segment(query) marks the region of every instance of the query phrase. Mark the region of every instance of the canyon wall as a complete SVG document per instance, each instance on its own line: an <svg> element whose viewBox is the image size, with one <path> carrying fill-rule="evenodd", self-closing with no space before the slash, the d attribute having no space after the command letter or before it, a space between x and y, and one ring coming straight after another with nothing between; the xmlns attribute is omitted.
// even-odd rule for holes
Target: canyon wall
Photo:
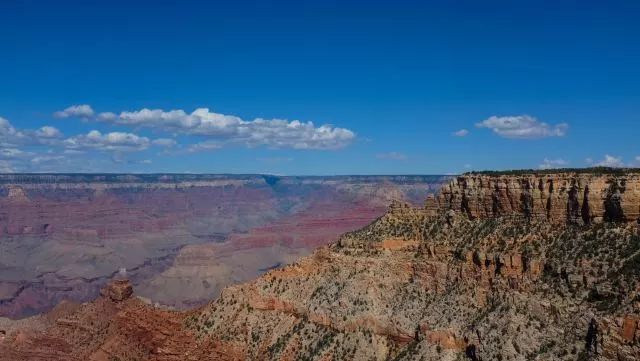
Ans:
<svg viewBox="0 0 640 361"><path fill-rule="evenodd" d="M468 174L458 177L445 186L438 195L427 199L425 206L433 212L451 209L467 214L471 218L482 218L512 215L522 215L528 218L546 219L556 223L567 223L586 224L607 221L636 221L640 216L640 174L631 172L622 174L618 172L606 174L584 172L539 173L501 174Z"/></svg>
<svg viewBox="0 0 640 361"><path fill-rule="evenodd" d="M120 174L1 174L0 179L0 316L17 318L48 310L63 299L86 301L95 298L106 281L121 268L125 268L140 295L163 304L184 307L200 304L216 296L224 286L250 279L271 268L291 261L334 239L339 234L362 226L384 213L390 200L397 199L416 203L438 188L447 178L438 176L398 176L280 177L261 175L208 175L172 174L142 175Z"/></svg>
<svg viewBox="0 0 640 361"><path fill-rule="evenodd" d="M640 359L640 228L628 216L608 218L596 212L586 226L515 207L501 214L478 211L481 201L463 206L451 201L451 192L464 189L470 193L468 175L457 179L423 208L396 201L385 214L359 230L347 232L334 243L317 248L312 255L271 270L251 281L225 288L217 299L189 311L171 311L161 306L148 304L127 281L117 279L105 288L97 300L79 305L64 302L46 315L0 326L0 360L254 360L471 360L570 360L632 361ZM181 267L200 267L199 259L210 259L212 254L192 249L190 255L180 256ZM632 178L612 174L594 177L582 187L598 184L622 184ZM523 184L519 176L492 176L482 182L501 180L506 185ZM285 221L255 234L276 234L288 229ZM240 243L250 250L257 240L249 231ZM571 180L576 176L559 172L550 178ZM449 200L441 210L430 207L439 199ZM631 202L629 197L619 205L624 212Z"/></svg>

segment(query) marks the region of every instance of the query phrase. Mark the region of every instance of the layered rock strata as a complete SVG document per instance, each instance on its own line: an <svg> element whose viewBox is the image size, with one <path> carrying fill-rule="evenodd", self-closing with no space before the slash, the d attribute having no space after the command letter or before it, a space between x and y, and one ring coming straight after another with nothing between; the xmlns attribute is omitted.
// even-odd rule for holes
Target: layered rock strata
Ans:
<svg viewBox="0 0 640 361"><path fill-rule="evenodd" d="M582 172L578 173L568 172L562 173L540 174L523 172L517 175L483 174L471 174L459 177L443 187L438 196L428 198L425 206L434 212L451 209L465 214L472 218L482 218L515 215L548 220L555 223L569 223L586 224L605 221L637 221L640 216L640 173L606 174Z"/></svg>
<svg viewBox="0 0 640 361"><path fill-rule="evenodd" d="M106 297L81 306L63 305L40 319L40 328L13 329L0 344L0 360L179 360L519 360L595 360L628 361L640 359L640 230L635 222L622 222L617 218L602 217L602 222L578 224L516 211L501 215L475 215L465 207L446 205L443 209L419 208L396 202L385 215L358 231L346 233L331 245L318 248L312 255L290 265L274 269L251 282L226 288L219 298L202 307L186 312L169 311L147 305L134 295L121 301ZM632 202L628 199L620 203L623 210Z"/></svg>
<svg viewBox="0 0 640 361"><path fill-rule="evenodd" d="M183 308L204 303L217 296L223 287L251 279L270 268L310 253L315 248L331 241L341 233L359 228L383 214L389 201L393 198L416 202L435 189L448 178L436 176L281 177L260 175L162 175L0 174L0 317L20 318L47 311L64 299L80 302L94 299L103 285L121 268L126 268L139 294L160 303ZM191 257L195 254L208 254L209 258Z"/></svg>

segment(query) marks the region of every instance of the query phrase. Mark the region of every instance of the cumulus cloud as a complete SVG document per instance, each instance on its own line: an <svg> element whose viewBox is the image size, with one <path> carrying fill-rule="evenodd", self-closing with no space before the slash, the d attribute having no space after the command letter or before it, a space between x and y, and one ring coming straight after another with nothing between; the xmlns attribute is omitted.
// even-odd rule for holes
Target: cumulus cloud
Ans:
<svg viewBox="0 0 640 361"><path fill-rule="evenodd" d="M29 146L36 145L53 145L57 144L63 135L57 128L50 126L44 126L36 130L20 130L15 128L7 119L0 117L0 147L7 147Z"/></svg>
<svg viewBox="0 0 640 361"><path fill-rule="evenodd" d="M102 133L96 129L84 134L66 137L57 128L50 126L44 126L37 129L17 129L7 119L0 117L0 172L67 171L94 171L103 170L110 166L110 158L104 156L122 155L128 152L141 151L145 150L152 146L165 147L175 146L175 141L163 138L152 140L146 137L131 133L119 132ZM148 160L137 161L138 164L148 164ZM96 153L100 153L104 155L97 157Z"/></svg>
<svg viewBox="0 0 640 361"><path fill-rule="evenodd" d="M316 126L312 121L303 122L298 120L270 119L257 118L249 121L244 120L239 117L212 112L207 108L199 108L190 113L180 109L167 111L160 109L149 109L145 108L137 111L124 111L118 114L111 112L98 113L96 120L114 124L140 128L145 127L177 134L196 135L214 138L221 144L226 143L239 143L250 147L265 146L274 148L317 149L323 150L332 149L337 149L347 146L356 138L356 134L351 130L327 125Z"/></svg>
<svg viewBox="0 0 640 361"><path fill-rule="evenodd" d="M93 149L103 151L134 151L147 149L151 143L149 138L136 135L132 133L118 132L102 133L96 130L93 130L85 135L80 135L65 139L64 146L69 149L81 150L86 149Z"/></svg>
<svg viewBox="0 0 640 361"><path fill-rule="evenodd" d="M50 153L55 149L64 155L75 155L83 153L89 150L108 151L137 151L144 150L151 146L169 148L177 145L174 139L162 138L151 140L149 138L132 133L120 132L112 132L104 134L97 130L93 130L86 134L77 135L65 138L62 132L53 126L43 126L35 130L21 130L14 127L7 119L0 117L0 148L2 152L0 156L6 159L10 156L14 158L22 154L39 154L24 152L20 148L32 148L42 154L42 146L47 146ZM37 164L42 162L47 158L43 158L36 161Z"/></svg>
<svg viewBox="0 0 640 361"><path fill-rule="evenodd" d="M191 112L180 110L145 109L119 112L96 112L89 104L77 104L52 114L57 118L77 118L133 128L133 130L106 132L102 130L92 130L87 133L65 135L58 128L48 125L35 129L17 129L6 119L0 117L0 159L3 163L2 170L13 170L24 171L49 169L53 170L70 169L78 170L97 169L97 164L119 160L124 164L148 164L151 160L127 160L128 154L147 150L152 147L163 148L161 154L181 154L195 152L212 151L223 147L237 145L252 147L329 150L346 147L355 140L356 134L351 130L326 124L317 125L309 121L258 118L251 120L244 120L237 116L215 113L206 108L198 108ZM148 129L155 133L165 132L166 136L154 139L137 133L139 129ZM180 145L176 140L179 135L198 139L194 144ZM389 154L388 159L406 159L405 155Z"/></svg>
<svg viewBox="0 0 640 361"><path fill-rule="evenodd" d="M466 129L460 129L460 130L453 132L452 135L459 137L463 137L467 136L470 132Z"/></svg>
<svg viewBox="0 0 640 361"><path fill-rule="evenodd" d="M408 159L408 156L402 153L396 152L389 152L387 153L381 153L376 155L377 160L378 159L385 160L404 161Z"/></svg>
<svg viewBox="0 0 640 361"><path fill-rule="evenodd" d="M0 135L11 135L16 133L16 130L6 118L0 117Z"/></svg>
<svg viewBox="0 0 640 361"><path fill-rule="evenodd" d="M595 163L596 166L611 167L617 168L624 167L625 167L625 165L621 157L612 156L608 154L604 155L604 159L600 161Z"/></svg>
<svg viewBox="0 0 640 361"><path fill-rule="evenodd" d="M224 120L226 116L213 113L209 113L208 109L198 109L189 115L183 110L174 110L166 111L159 109L149 109L145 108L137 111L124 111L110 121L111 114L105 117L105 113L102 113L102 120L109 121L116 124L136 126L161 128L174 131L187 130L201 127L204 118L206 125L214 125L222 129L225 125Z"/></svg>
<svg viewBox="0 0 640 361"><path fill-rule="evenodd" d="M569 127L567 123L560 123L553 125L539 121L535 118L528 115L519 115L517 116L502 116L504 117L493 116L478 123L476 123L476 127L481 128L488 128L498 135L506 138L527 139L532 139L548 137L563 137L567 132Z"/></svg>
<svg viewBox="0 0 640 361"><path fill-rule="evenodd" d="M81 118L88 119L93 117L95 113L91 106L86 104L80 105L72 105L61 111L54 112L54 117L59 118L65 118L76 117Z"/></svg>
<svg viewBox="0 0 640 361"><path fill-rule="evenodd" d="M0 146L5 147L10 147L15 146L22 143L26 141L27 136L22 132L17 130L7 119L0 117Z"/></svg>
<svg viewBox="0 0 640 361"><path fill-rule="evenodd" d="M51 126L44 126L35 131L35 136L42 138L59 138L63 136L62 132L56 128Z"/></svg>
<svg viewBox="0 0 640 361"><path fill-rule="evenodd" d="M563 159L560 158L556 159L551 159L545 158L541 164L539 165L539 169L553 169L566 167L569 163Z"/></svg>
<svg viewBox="0 0 640 361"><path fill-rule="evenodd" d="M107 122L111 121L115 121L118 117L115 113L109 112L103 112L98 114L97 119L101 121L105 121Z"/></svg>

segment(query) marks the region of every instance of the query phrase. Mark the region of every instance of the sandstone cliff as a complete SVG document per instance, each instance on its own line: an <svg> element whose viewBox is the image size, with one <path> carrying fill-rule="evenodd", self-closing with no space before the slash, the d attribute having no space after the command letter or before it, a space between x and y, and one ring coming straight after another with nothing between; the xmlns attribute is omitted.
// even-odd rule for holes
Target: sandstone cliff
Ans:
<svg viewBox="0 0 640 361"><path fill-rule="evenodd" d="M431 211L452 209L466 214L471 218L484 218L518 214L530 218L546 219L555 223L574 223L587 224L604 221L636 221L640 216L640 173L608 173L583 171L581 172L546 173L496 174L469 174L457 178L444 187L438 195L427 199L426 206Z"/></svg>

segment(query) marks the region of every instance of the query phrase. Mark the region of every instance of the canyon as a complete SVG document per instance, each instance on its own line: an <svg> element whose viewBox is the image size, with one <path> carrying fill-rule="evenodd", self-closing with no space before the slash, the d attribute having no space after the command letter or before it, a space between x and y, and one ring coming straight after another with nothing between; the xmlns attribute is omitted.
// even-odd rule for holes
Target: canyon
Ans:
<svg viewBox="0 0 640 361"><path fill-rule="evenodd" d="M181 308L193 307L216 297L225 286L252 279L270 269L290 262L333 240L341 233L359 228L383 214L392 198L417 203L448 179L442 176L377 176L281 177L264 175L114 174L2 174L0 178L0 317L20 318L47 311L63 300L79 302L94 300L101 288L121 269L125 269L138 294L155 303Z"/></svg>
<svg viewBox="0 0 640 361"><path fill-rule="evenodd" d="M357 360L605 360L628 361L640 359L640 231L637 212L640 207L640 179L636 170L591 169L538 172L533 171L472 173L453 178L435 196L427 196L420 206L392 199L385 214L357 230L345 232L328 245L320 245L309 255L268 271L253 280L225 287L217 298L205 304L182 311L173 310L139 296L137 288L119 272L95 301L82 303L63 301L46 314L16 321L0 321L0 360ZM250 230L237 240L243 244L255 244ZM267 230L280 233L279 225ZM191 267L187 259L180 264Z"/></svg>

